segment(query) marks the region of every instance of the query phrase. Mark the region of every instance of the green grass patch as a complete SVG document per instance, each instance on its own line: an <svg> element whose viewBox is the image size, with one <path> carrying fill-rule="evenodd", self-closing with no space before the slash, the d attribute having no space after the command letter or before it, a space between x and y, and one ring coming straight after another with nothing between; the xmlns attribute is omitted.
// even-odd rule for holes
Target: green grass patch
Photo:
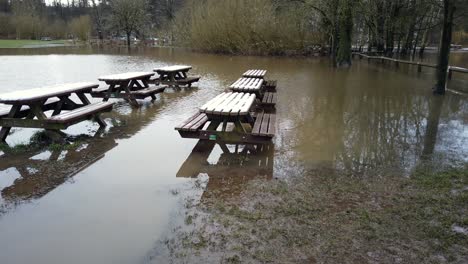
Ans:
<svg viewBox="0 0 468 264"><path fill-rule="evenodd" d="M0 48L22 48L32 46L46 46L52 44L65 44L66 42L67 41L63 40L43 41L37 40L0 40Z"/></svg>

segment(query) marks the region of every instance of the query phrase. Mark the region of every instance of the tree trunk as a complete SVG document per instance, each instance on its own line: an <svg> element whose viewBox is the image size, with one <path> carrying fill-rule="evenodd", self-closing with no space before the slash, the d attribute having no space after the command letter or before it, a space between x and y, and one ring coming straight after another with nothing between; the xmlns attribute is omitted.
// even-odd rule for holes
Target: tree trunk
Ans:
<svg viewBox="0 0 468 264"><path fill-rule="evenodd" d="M436 71L436 75L437 81L433 91L436 94L444 94L446 87L447 73L451 44L452 32L453 22L453 18L455 10L455 7L452 0L444 0L444 13L442 33L439 48L438 59Z"/></svg>
<svg viewBox="0 0 468 264"><path fill-rule="evenodd" d="M131 32L126 32L127 40L127 46L130 47L131 45Z"/></svg>
<svg viewBox="0 0 468 264"><path fill-rule="evenodd" d="M444 101L444 97L434 97L429 102L429 114L427 118L427 122L423 145L422 156L423 159L430 159L434 152L437 139L438 130L440 117Z"/></svg>
<svg viewBox="0 0 468 264"><path fill-rule="evenodd" d="M351 47L353 23L352 8L352 1L344 0L339 3L341 3L340 7L339 24L340 24L339 31L339 35L338 50L336 59L336 63L337 67L351 67L351 56L352 52Z"/></svg>

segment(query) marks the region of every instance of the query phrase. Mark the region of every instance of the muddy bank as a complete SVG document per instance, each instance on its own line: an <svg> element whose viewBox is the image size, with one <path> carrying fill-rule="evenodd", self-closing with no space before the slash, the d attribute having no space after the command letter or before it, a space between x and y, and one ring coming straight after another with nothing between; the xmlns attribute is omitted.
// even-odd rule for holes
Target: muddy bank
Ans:
<svg viewBox="0 0 468 264"><path fill-rule="evenodd" d="M160 243L149 259L148 263L158 263L166 261L174 263L457 263L468 262L468 164L437 167L424 164L419 166L407 177L387 171L375 177L352 174L327 167L308 169L301 176L289 181L277 179L266 180L261 177L250 182L240 195L224 197L230 187L219 188L209 196L204 195L198 200L186 200L185 220L173 229L173 233ZM206 186L207 178L199 177L200 187L210 193Z"/></svg>

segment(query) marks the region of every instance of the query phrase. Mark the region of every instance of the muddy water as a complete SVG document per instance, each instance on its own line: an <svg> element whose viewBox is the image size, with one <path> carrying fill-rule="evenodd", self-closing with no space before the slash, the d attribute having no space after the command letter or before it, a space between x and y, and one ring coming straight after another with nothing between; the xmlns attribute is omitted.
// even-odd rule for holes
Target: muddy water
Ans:
<svg viewBox="0 0 468 264"><path fill-rule="evenodd" d="M65 131L73 145L66 148L36 148L0 154L0 256L1 263L130 263L147 262L158 241L164 239L175 221L180 221L179 208L183 207L186 198L214 196L222 198L241 195L242 189L252 179L290 178L300 173L301 168L326 165L347 171L351 174L372 176L390 171L404 177L425 158L441 163L468 159L468 97L450 92L444 98L431 96L432 73L425 71L419 74L414 70L403 67L398 69L358 60L350 70L337 70L330 67L326 59L239 57L199 54L176 49L156 49L127 51L78 48L47 49L3 51L0 57L0 92L77 81L97 81L97 76L128 71L147 71L159 66L188 63L194 67L192 73L204 77L194 90L168 90L154 103L146 101L141 109L132 109L125 102L117 101L114 112L104 115L109 127L100 132L94 123L82 123ZM273 146L268 146L255 156L240 148L237 154L223 153L218 146L197 146L197 141L180 138L173 128L196 111L196 107L221 92L247 68L264 68L269 70L268 78L278 80L277 136ZM7 141L11 145L28 144L36 130L16 129ZM467 54L459 54L454 57L459 66L468 66ZM468 86L468 81L458 80L450 85L456 89ZM196 177L207 177L207 184L199 187Z"/></svg>

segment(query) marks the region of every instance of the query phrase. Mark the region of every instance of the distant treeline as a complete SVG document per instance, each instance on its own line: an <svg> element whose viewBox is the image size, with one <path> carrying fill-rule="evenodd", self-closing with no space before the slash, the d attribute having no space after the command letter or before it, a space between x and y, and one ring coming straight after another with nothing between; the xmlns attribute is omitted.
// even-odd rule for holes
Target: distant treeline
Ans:
<svg viewBox="0 0 468 264"><path fill-rule="evenodd" d="M389 56L396 52L404 54L415 54L417 49L422 53L428 45L438 45L444 16L444 3L449 2L456 8L454 18L453 39L452 43L463 44L468 42L467 30L468 26L468 0L462 0L208 0L72 0L64 1L56 0L46 5L45 0L0 0L0 38L37 39L45 36L55 38L103 39L125 36L130 44L130 39L134 36L140 39L165 37L173 43L204 51L237 54L305 54L319 50L333 56L349 58L349 51L352 46L367 50L374 50L382 52Z"/></svg>
<svg viewBox="0 0 468 264"><path fill-rule="evenodd" d="M182 4L183 0L87 0L49 1L47 5L45 0L0 0L0 38L17 39L39 39L43 37L50 37L58 39L67 38L78 38L84 40L91 38L109 38L127 34L129 23L132 29L132 35L142 38L149 37L168 26L165 26L171 21ZM127 4L132 6L124 14L114 12L122 9ZM128 24L123 25L121 19L131 19ZM130 13L138 8L138 12Z"/></svg>
<svg viewBox="0 0 468 264"><path fill-rule="evenodd" d="M177 14L174 25L180 42L198 49L217 52L282 54L290 52L305 53L318 46L327 47L332 55L339 51L339 45L359 47L364 50L375 50L391 56L394 52L411 55L419 46L422 53L428 45L438 45L443 15L443 0L274 0L187 0L185 5ZM448 0L453 2L457 7L453 42L461 44L468 43L468 37L464 32L468 27L468 0ZM342 43L347 39L349 43Z"/></svg>

